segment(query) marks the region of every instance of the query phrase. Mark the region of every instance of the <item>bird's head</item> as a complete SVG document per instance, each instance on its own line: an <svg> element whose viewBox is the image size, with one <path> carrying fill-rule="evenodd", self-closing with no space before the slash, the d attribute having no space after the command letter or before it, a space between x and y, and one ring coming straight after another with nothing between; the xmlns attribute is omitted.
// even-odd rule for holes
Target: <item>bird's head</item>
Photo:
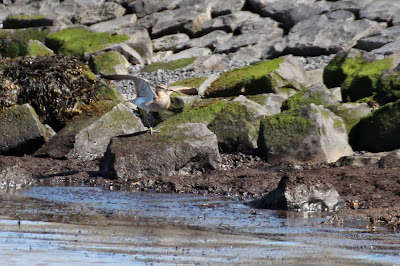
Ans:
<svg viewBox="0 0 400 266"><path fill-rule="evenodd" d="M157 84L156 90L158 91L162 91L168 94L168 95L174 91L170 89L165 85L163 84L159 84L158 86Z"/></svg>

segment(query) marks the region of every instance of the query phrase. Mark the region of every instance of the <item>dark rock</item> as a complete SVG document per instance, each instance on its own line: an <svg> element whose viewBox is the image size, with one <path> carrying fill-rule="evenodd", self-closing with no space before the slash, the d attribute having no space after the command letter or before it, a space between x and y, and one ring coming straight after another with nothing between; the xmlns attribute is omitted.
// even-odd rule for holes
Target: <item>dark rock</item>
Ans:
<svg viewBox="0 0 400 266"><path fill-rule="evenodd" d="M48 138L47 131L43 124L40 122L38 117L33 108L28 104L12 107L5 110L0 113L0 155L8 155L21 156L25 154L30 154L37 150L39 147L43 145Z"/></svg>
<svg viewBox="0 0 400 266"><path fill-rule="evenodd" d="M391 152L385 156L384 156L380 159L378 163L381 168L400 168L400 149L399 149Z"/></svg>
<svg viewBox="0 0 400 266"><path fill-rule="evenodd" d="M353 127L356 141L354 145L354 150L364 150L372 152L377 152L394 150L400 148L400 100L393 103L387 104L361 119L358 125L354 129Z"/></svg>
<svg viewBox="0 0 400 266"><path fill-rule="evenodd" d="M191 174L197 171L204 171L218 168L220 159L219 157L217 140L215 134L208 130L204 124L198 124L193 123L179 125L176 129L163 136L157 133L152 135L147 133L139 135L122 136L113 138L100 164L100 170L105 178L128 180L135 182L145 177L152 178L177 174Z"/></svg>
<svg viewBox="0 0 400 266"><path fill-rule="evenodd" d="M383 30L367 36L359 40L358 41L356 47L363 50L369 51L380 48L385 45L392 42L400 40L400 26L393 26L395 27L390 27Z"/></svg>
<svg viewBox="0 0 400 266"><path fill-rule="evenodd" d="M280 181L277 188L269 193L261 199L255 200L249 204L255 207L260 208L296 211L305 211L303 212L311 211L315 212L328 211L334 211L338 210L344 206L344 203L339 194L332 185L319 180L315 180L304 177L289 176L285 175Z"/></svg>
<svg viewBox="0 0 400 266"><path fill-rule="evenodd" d="M73 158L85 161L97 159L101 158L106 150L111 138L115 136L126 134L130 134L141 131L145 129L139 118L132 113L130 109L122 103L119 104L103 102L105 103L98 103L97 110L95 108L89 113L85 113L76 117L64 128L60 131L38 150L33 155L43 157L49 157L58 159Z"/></svg>

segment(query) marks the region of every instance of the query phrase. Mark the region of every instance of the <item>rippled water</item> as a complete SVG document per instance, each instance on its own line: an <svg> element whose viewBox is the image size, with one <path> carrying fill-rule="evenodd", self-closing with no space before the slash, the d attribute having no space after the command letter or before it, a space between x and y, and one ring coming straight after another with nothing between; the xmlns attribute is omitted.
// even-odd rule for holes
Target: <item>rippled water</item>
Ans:
<svg viewBox="0 0 400 266"><path fill-rule="evenodd" d="M233 197L205 196L185 194L164 194L109 191L98 188L80 187L45 187L40 186L24 191L20 191L14 194L1 194L0 213L0 261L7 264L29 264L62 265L74 263L93 264L114 264L121 265L155 263L163 264L233 264L336 264L375 264L391 265L400 263L400 234L383 230L369 231L363 229L364 223L355 221L350 227L339 228L328 227L322 223L330 218L329 214L316 215L252 209Z"/></svg>

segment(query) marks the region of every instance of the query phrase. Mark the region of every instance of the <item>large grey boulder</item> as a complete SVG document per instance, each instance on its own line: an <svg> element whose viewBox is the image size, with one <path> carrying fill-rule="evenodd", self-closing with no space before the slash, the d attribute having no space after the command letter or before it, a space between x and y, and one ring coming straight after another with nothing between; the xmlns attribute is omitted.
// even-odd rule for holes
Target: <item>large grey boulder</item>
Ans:
<svg viewBox="0 0 400 266"><path fill-rule="evenodd" d="M206 34L216 30L223 30L226 32L233 32L243 23L249 20L251 20L259 17L259 15L253 13L248 11L240 11L234 13L214 18L211 20L205 22L202 26L202 34Z"/></svg>
<svg viewBox="0 0 400 266"><path fill-rule="evenodd" d="M385 45L392 42L400 40L400 26L392 26L394 27L390 27L383 30L367 36L359 40L358 41L356 47L357 48L364 50L369 51L380 48Z"/></svg>
<svg viewBox="0 0 400 266"><path fill-rule="evenodd" d="M203 24L207 21L211 20L211 7L209 6L203 9L185 8L181 8L173 10L167 10L160 13L156 22L152 28L151 33L152 37L155 38L160 37L165 35L174 34L180 32L186 33L191 36L200 31L201 31Z"/></svg>
<svg viewBox="0 0 400 266"><path fill-rule="evenodd" d="M228 103L215 117L208 126L209 129L217 135L219 148L226 153L243 152L247 153L252 152L257 148L257 142L259 127L260 116L257 116L253 109L247 107L239 101Z"/></svg>
<svg viewBox="0 0 400 266"><path fill-rule="evenodd" d="M130 13L134 13L140 18L153 13L175 8L181 1L173 0L138 0L136 1L128 1L131 3L128 3L127 7L127 11Z"/></svg>
<svg viewBox="0 0 400 266"><path fill-rule="evenodd" d="M285 175L280 180L277 188L262 198L253 201L249 204L258 208L274 209L294 211L313 212L329 211L329 212L338 210L344 206L344 202L341 198L339 194L331 184L322 182L322 181L305 177L289 176Z"/></svg>
<svg viewBox="0 0 400 266"><path fill-rule="evenodd" d="M261 121L260 132L258 142L258 146L261 154L267 157L269 163L288 162L313 163L334 162L342 156L349 155L353 153L352 147L348 144L348 136L342 119L324 107L312 104L302 108L291 111L286 111L270 117L267 117Z"/></svg>
<svg viewBox="0 0 400 266"><path fill-rule="evenodd" d="M210 49L213 50L219 45L223 43L232 37L232 33L226 33L225 31L221 30L215 30L210 33L205 35L198 38L194 38L180 44L175 48L180 51L181 50L193 48L203 48L205 47Z"/></svg>
<svg viewBox="0 0 400 266"><path fill-rule="evenodd" d="M105 2L97 8L84 8L78 9L74 17L75 24L87 25L91 25L97 23L105 21L112 20L122 17L125 13L125 8L119 4L114 2Z"/></svg>
<svg viewBox="0 0 400 266"><path fill-rule="evenodd" d="M380 23L366 19L356 20L349 20L337 19L331 13L313 16L296 24L290 31L287 37L285 52L297 55L308 56L337 53L337 52L348 49L354 46L358 40L368 35L381 30L385 28L386 23Z"/></svg>
<svg viewBox="0 0 400 266"><path fill-rule="evenodd" d="M152 40L153 50L156 51L160 51L177 50L177 46L178 47L183 43L185 43L189 41L189 37L187 34L181 33L176 33L178 34L174 34L168 35L155 39Z"/></svg>
<svg viewBox="0 0 400 266"><path fill-rule="evenodd" d="M229 3L225 1L215 0L212 2L213 10L212 8L212 13L213 17L216 17L228 14L237 12L242 10L246 4L246 0L230 0Z"/></svg>
<svg viewBox="0 0 400 266"><path fill-rule="evenodd" d="M218 149L217 138L204 124L194 123L177 125L176 129L166 133L165 135L161 133L151 135L147 133L139 135L135 135L113 138L100 164L100 170L104 177L114 179L130 180L134 182L138 181L145 177L152 178L177 174L190 174L195 171L219 168L220 160Z"/></svg>
<svg viewBox="0 0 400 266"><path fill-rule="evenodd" d="M131 109L121 102L109 110L101 114L91 115L84 115L77 117L59 132L37 151L33 155L43 157L50 157L59 159L74 158L86 161L101 158L107 147L111 138L115 136L126 134L130 134L144 130L145 128L139 118L131 112Z"/></svg>
<svg viewBox="0 0 400 266"><path fill-rule="evenodd" d="M128 26L134 24L137 20L137 18L135 14L129 14L114 19L100 22L94 24L89 27L89 29L96 32L100 32L113 31L123 27Z"/></svg>
<svg viewBox="0 0 400 266"><path fill-rule="evenodd" d="M237 30L240 34L232 37L226 41L217 46L215 52L219 53L236 52L239 48L247 46L259 44L265 47L269 43L283 36L283 30L279 27L278 23L269 18L264 18L256 17L256 18L245 21L238 25Z"/></svg>
<svg viewBox="0 0 400 266"><path fill-rule="evenodd" d="M141 57L146 64L150 64L153 57L153 53L152 42L149 34L147 30L148 29L140 28L134 26L132 27L125 27L115 31L118 34L125 34L129 36L129 40L125 42L128 45L136 51Z"/></svg>
<svg viewBox="0 0 400 266"><path fill-rule="evenodd" d="M395 26L400 25L400 2L396 0L380 0L376 1L373 1L364 7L360 12L360 18L365 18L378 21L391 22Z"/></svg>
<svg viewBox="0 0 400 266"><path fill-rule="evenodd" d="M28 104L11 107L5 110L0 113L0 155L10 155L21 156L25 154L30 154L32 153L42 146L49 137L46 129L43 124L39 120L39 118L33 108Z"/></svg>
<svg viewBox="0 0 400 266"><path fill-rule="evenodd" d="M379 48L373 50L369 52L376 55L380 55L389 56L398 53L400 53L400 40L392 42L386 44Z"/></svg>

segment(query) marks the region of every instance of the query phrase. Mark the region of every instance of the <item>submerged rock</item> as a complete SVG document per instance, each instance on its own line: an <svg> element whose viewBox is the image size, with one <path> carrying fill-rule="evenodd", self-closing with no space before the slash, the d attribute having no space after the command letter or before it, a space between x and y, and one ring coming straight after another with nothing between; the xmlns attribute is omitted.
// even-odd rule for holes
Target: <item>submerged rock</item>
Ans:
<svg viewBox="0 0 400 266"><path fill-rule="evenodd" d="M313 180L303 177L288 176L284 175L280 181L277 188L269 193L261 199L255 200L249 204L255 207L260 208L296 211L320 211L335 211L344 206L344 202L341 198L339 194L331 184L318 180Z"/></svg>

